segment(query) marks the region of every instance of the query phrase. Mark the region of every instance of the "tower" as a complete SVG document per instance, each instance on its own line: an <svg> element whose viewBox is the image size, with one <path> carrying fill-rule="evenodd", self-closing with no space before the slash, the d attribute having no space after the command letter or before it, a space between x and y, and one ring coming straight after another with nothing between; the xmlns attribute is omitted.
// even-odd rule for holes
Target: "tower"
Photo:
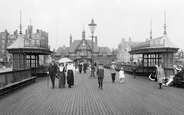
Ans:
<svg viewBox="0 0 184 115"><path fill-rule="evenodd" d="M168 34L166 32L167 25L166 27L166 10L164 13L164 34Z"/></svg>
<svg viewBox="0 0 184 115"><path fill-rule="evenodd" d="M85 39L85 35L84 24L83 26L82 37L82 39Z"/></svg>
<svg viewBox="0 0 184 115"><path fill-rule="evenodd" d="M152 20L150 20L150 39L152 39Z"/></svg>
<svg viewBox="0 0 184 115"><path fill-rule="evenodd" d="M28 34L31 35L33 31L33 26L31 24L31 18L30 21L30 25L28 27Z"/></svg>
<svg viewBox="0 0 184 115"><path fill-rule="evenodd" d="M21 10L20 12L20 24L19 28L20 26L20 30L19 34L22 34L22 30L21 17Z"/></svg>
<svg viewBox="0 0 184 115"><path fill-rule="evenodd" d="M72 43L72 35L70 33L70 46Z"/></svg>
<svg viewBox="0 0 184 115"><path fill-rule="evenodd" d="M95 36L95 42L97 46L98 41L97 40L97 36Z"/></svg>

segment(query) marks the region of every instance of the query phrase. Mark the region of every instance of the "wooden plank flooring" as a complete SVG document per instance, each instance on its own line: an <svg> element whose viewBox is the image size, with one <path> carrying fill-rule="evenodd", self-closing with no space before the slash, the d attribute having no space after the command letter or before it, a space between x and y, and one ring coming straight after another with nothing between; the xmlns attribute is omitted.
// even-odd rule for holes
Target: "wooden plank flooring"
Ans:
<svg viewBox="0 0 184 115"><path fill-rule="evenodd" d="M74 87L70 88L66 87L67 88L58 89L58 79L56 79L56 88L54 89L51 88L51 83L49 80L49 86L47 83L47 78L37 78L35 83L30 84L24 87L6 95L5 97L0 97L0 115L183 115L184 111L184 88L166 87L164 85L161 91L158 87L158 83L151 81L147 77L137 76L135 80L132 75L126 74L125 83L120 85L118 75L116 75L116 82L114 83L111 82L111 78L108 70L106 68L105 73L105 77L103 86L103 90L98 89L97 79L93 78L89 78L90 74L88 71L87 74L76 74Z"/></svg>

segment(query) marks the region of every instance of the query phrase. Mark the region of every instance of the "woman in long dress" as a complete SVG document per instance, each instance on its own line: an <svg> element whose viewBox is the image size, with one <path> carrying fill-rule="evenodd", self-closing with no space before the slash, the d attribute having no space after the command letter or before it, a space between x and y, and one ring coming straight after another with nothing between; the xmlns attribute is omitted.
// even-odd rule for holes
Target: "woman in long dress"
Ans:
<svg viewBox="0 0 184 115"><path fill-rule="evenodd" d="M112 77L112 83L116 82L115 81L116 71L116 67L115 62L112 62L112 65L110 67L111 79Z"/></svg>
<svg viewBox="0 0 184 115"><path fill-rule="evenodd" d="M60 87L64 88L65 86L65 81L66 81L65 77L65 73L66 71L63 63L61 63L60 62L58 71L59 83L59 88L62 88Z"/></svg>
<svg viewBox="0 0 184 115"><path fill-rule="evenodd" d="M159 88L160 90L162 85L164 78L165 80L165 76L164 69L162 67L161 63L157 69L157 80L159 84Z"/></svg>
<svg viewBox="0 0 184 115"><path fill-rule="evenodd" d="M67 66L67 83L69 88L71 88L72 85L73 87L74 83L75 69L75 68L72 63L73 62L69 62Z"/></svg>

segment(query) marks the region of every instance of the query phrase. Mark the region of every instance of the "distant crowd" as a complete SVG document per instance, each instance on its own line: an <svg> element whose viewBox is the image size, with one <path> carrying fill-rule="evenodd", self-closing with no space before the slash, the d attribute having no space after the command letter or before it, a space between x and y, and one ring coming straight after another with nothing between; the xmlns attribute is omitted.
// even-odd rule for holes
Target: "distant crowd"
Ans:
<svg viewBox="0 0 184 115"><path fill-rule="evenodd" d="M59 80L59 88L65 88L66 84L67 84L70 89L73 85L74 87L74 79L77 73L81 74L82 72L85 73L88 69L92 74L93 72L96 74L98 83L98 87L99 89L103 89L103 80L105 76L104 73L104 65L101 63L95 64L97 63L85 63L87 62L74 63L71 61L70 61L66 63L56 63L55 60L52 60L52 61L49 65L48 73L50 77L52 85L52 88L55 88L55 78L58 78ZM180 72L183 72L180 66L174 67L175 69L175 74L176 75L172 76L166 80L165 73L161 63L157 66L156 64L155 66L155 70L149 75L149 79L155 81L157 81L159 85L159 89L162 89L162 85L168 86L172 84L176 85L178 84L178 80L182 78L180 77L183 77L183 73ZM110 74L112 82L113 83L115 82L116 78L116 74L118 73L119 81L120 83L124 83L125 82L125 78L124 69L122 66L119 71L120 72L117 72L117 67L115 61L112 61L111 65L110 66ZM138 67L136 63L135 62L132 66L132 71L134 79L136 78L136 74ZM93 66L95 69L96 70L91 69Z"/></svg>

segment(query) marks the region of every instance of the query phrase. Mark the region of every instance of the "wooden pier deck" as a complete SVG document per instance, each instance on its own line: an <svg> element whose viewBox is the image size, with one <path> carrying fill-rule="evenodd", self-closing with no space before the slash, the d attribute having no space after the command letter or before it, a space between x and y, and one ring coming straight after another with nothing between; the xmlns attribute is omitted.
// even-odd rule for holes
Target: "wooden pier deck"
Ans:
<svg viewBox="0 0 184 115"><path fill-rule="evenodd" d="M116 82L112 84L110 75L109 70L105 69L105 77L104 81L103 90L98 89L97 79L89 78L90 74L89 72L86 74L76 74L74 87L70 88L67 87L62 89L58 89L58 79L56 79L56 88L54 89L51 88L51 82L47 83L47 77L37 78L35 83L29 85L21 89L15 91L0 98L0 115L184 115L184 88L166 87L164 85L161 91L158 87L158 83L151 81L145 77L139 76L134 79L132 75L126 74L125 83L120 85L119 80L117 75L116 77Z"/></svg>

